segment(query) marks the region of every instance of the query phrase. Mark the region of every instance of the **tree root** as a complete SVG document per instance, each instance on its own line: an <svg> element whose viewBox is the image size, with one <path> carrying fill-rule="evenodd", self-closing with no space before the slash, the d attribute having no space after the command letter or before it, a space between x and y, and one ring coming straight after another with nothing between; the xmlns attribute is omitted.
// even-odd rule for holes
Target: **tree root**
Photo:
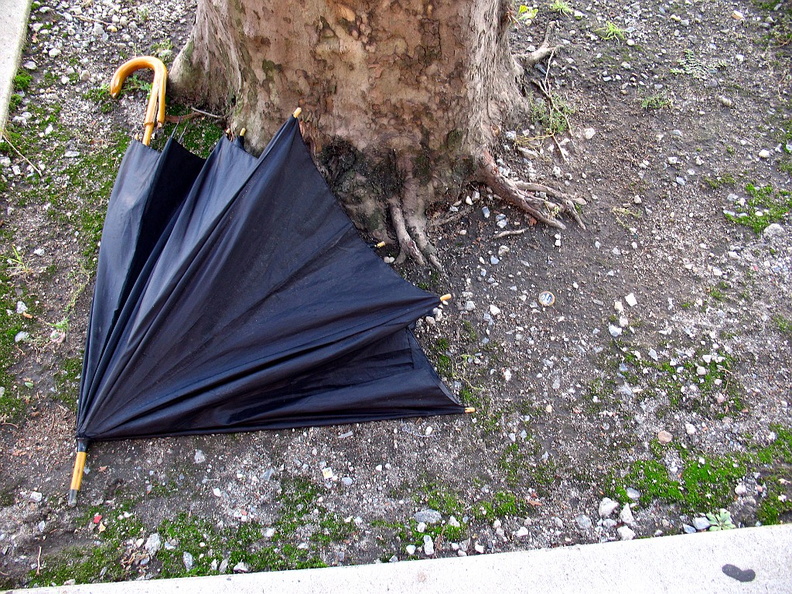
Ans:
<svg viewBox="0 0 792 594"><path fill-rule="evenodd" d="M532 52L523 54L519 54L514 57L517 62L523 71L527 71L535 65L550 56L558 47L550 45L549 38L555 26L555 22L550 22L547 27L545 33L545 37L540 47Z"/></svg>
<svg viewBox="0 0 792 594"><path fill-rule="evenodd" d="M560 229L566 229L565 225L555 217L564 212L572 217L581 228L586 229L577 211L576 205L584 205L585 201L581 198L573 197L553 188L541 184L524 182L516 182L505 177L501 174L493 157L489 151L484 151L478 161L477 180L489 186L497 196L508 203L521 209L543 224ZM540 193L555 199L555 201L540 197Z"/></svg>
<svg viewBox="0 0 792 594"><path fill-rule="evenodd" d="M396 234L400 251L395 263L402 263L409 256L422 266L426 266L427 262L436 269L442 270L442 265L437 257L435 248L429 240L426 233L427 220L426 215L426 204L419 184L412 174L411 165L406 161L401 165L405 175L401 196L394 196L388 202L391 217Z"/></svg>

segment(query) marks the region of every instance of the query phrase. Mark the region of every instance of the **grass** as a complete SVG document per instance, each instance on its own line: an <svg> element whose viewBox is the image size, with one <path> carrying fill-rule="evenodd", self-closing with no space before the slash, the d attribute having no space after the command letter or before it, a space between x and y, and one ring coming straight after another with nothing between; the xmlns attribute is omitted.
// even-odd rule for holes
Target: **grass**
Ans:
<svg viewBox="0 0 792 594"><path fill-rule="evenodd" d="M792 339L792 320L788 319L781 315L775 315L772 319L773 323L780 333Z"/></svg>
<svg viewBox="0 0 792 594"><path fill-rule="evenodd" d="M728 220L750 228L757 234L761 234L770 224L784 221L792 209L792 192L784 190L776 190L770 185L760 187L750 183L744 187L749 198L738 201L734 211L724 211L724 215Z"/></svg>
<svg viewBox="0 0 792 594"><path fill-rule="evenodd" d="M673 105L673 101L664 94L660 93L642 99L641 103L641 107L646 110L656 110L665 108L669 108Z"/></svg>

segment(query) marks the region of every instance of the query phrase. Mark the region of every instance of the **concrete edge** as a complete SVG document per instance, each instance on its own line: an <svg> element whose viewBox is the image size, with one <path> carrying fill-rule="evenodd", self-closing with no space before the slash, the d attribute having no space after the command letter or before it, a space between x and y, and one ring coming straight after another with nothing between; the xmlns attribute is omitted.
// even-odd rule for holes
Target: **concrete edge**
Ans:
<svg viewBox="0 0 792 594"><path fill-rule="evenodd" d="M3 33L4 41L0 45L0 135L5 134L5 127L8 115L10 98L13 93L13 80L18 69L21 55L26 40L27 26L30 10L31 0L0 0L0 29Z"/></svg>
<svg viewBox="0 0 792 594"><path fill-rule="evenodd" d="M474 592L513 591L634 593L639 592L711 592L723 593L792 592L792 524L607 543L454 558L288 571L70 586L24 590L37 594L169 594L182 592L192 594L241 594L251 592L352 593L359 592Z"/></svg>

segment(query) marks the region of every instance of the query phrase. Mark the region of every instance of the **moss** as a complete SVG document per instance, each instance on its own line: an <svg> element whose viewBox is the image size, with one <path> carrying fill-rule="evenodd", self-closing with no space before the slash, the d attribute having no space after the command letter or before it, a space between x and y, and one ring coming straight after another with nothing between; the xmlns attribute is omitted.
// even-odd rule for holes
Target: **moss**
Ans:
<svg viewBox="0 0 792 594"><path fill-rule="evenodd" d="M735 212L725 212L725 217L731 221L751 228L756 234L760 234L770 224L784 221L792 209L792 192L784 190L776 190L770 185L758 187L750 183L745 186L745 190L748 195L748 199L735 205Z"/></svg>

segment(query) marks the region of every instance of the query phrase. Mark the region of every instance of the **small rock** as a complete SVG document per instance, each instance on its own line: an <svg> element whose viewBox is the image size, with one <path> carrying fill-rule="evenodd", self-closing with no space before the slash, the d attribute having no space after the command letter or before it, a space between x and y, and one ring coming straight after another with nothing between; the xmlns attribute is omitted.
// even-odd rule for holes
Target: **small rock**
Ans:
<svg viewBox="0 0 792 594"><path fill-rule="evenodd" d="M601 500L598 510L600 517L605 518L609 517L614 512L619 508L619 503L611 499L606 497Z"/></svg>
<svg viewBox="0 0 792 594"><path fill-rule="evenodd" d="M159 534L155 532L150 535L147 539L144 546L146 550L150 556L155 556L160 549L162 545L161 538Z"/></svg>
<svg viewBox="0 0 792 594"><path fill-rule="evenodd" d="M696 367L696 372L698 376L705 376L707 373L707 368L700 365Z"/></svg>
<svg viewBox="0 0 792 594"><path fill-rule="evenodd" d="M769 239L782 238L786 235L786 231L780 224L776 223L772 223L766 227L762 233L762 235L765 239Z"/></svg>
<svg viewBox="0 0 792 594"><path fill-rule="evenodd" d="M693 524L694 528L698 531L704 531L709 529L711 525L709 521L706 517L701 516L693 519Z"/></svg>
<svg viewBox="0 0 792 594"><path fill-rule="evenodd" d="M523 526L522 526L515 532L515 536L518 538L523 538L528 536L529 535L529 531L527 527Z"/></svg>
<svg viewBox="0 0 792 594"><path fill-rule="evenodd" d="M623 331L622 328L613 324L609 324L609 332L611 336L615 338L621 335Z"/></svg>
<svg viewBox="0 0 792 594"><path fill-rule="evenodd" d="M423 547L425 556L430 556L434 555L435 551L434 544L431 535L424 535L423 539L424 543Z"/></svg>
<svg viewBox="0 0 792 594"><path fill-rule="evenodd" d="M501 309L492 303L489 307L489 312L490 310L491 315L496 316L500 314L501 313Z"/></svg>
<svg viewBox="0 0 792 594"><path fill-rule="evenodd" d="M741 496L746 495L748 491L746 485L740 483L736 486L734 491L736 495Z"/></svg>
<svg viewBox="0 0 792 594"><path fill-rule="evenodd" d="M580 529L587 530L591 528L593 524L590 518L586 514L581 514L574 519Z"/></svg>
<svg viewBox="0 0 792 594"><path fill-rule="evenodd" d="M244 562L240 562L235 565L233 569L234 574L235 573L248 573L250 570L249 566Z"/></svg>
<svg viewBox="0 0 792 594"><path fill-rule="evenodd" d="M631 293L624 297L626 303L631 307L635 307L637 304L637 300L634 294L632 293Z"/></svg>
<svg viewBox="0 0 792 594"><path fill-rule="evenodd" d="M435 510L431 509L425 509L415 513L413 517L417 522L427 524L435 524L441 522L442 518L441 513Z"/></svg>
<svg viewBox="0 0 792 594"><path fill-rule="evenodd" d="M218 570L218 572L222 574L226 572L228 567L228 563L229 563L228 559L223 559L220 564Z"/></svg>
<svg viewBox="0 0 792 594"><path fill-rule="evenodd" d="M735 10L734 10L732 14L732 18L736 20L743 20L745 17L743 13L739 11Z"/></svg>
<svg viewBox="0 0 792 594"><path fill-rule="evenodd" d="M479 554L484 554L485 550L485 548L482 544L476 543L474 547L474 550Z"/></svg>
<svg viewBox="0 0 792 594"><path fill-rule="evenodd" d="M474 302L470 300L469 300L465 302L464 307L465 311L472 311L476 309L476 306Z"/></svg>
<svg viewBox="0 0 792 594"><path fill-rule="evenodd" d="M27 69L25 70L33 71L37 70L37 64L32 60L28 60L22 64L23 68Z"/></svg>
<svg viewBox="0 0 792 594"><path fill-rule="evenodd" d="M64 157L69 158L76 158L80 156L80 152L78 151L72 150L68 150L64 152Z"/></svg>
<svg viewBox="0 0 792 594"><path fill-rule="evenodd" d="M35 491L31 491L28 497L30 501L37 503L41 502L43 499L43 495L41 492Z"/></svg>
<svg viewBox="0 0 792 594"><path fill-rule="evenodd" d="M596 133L595 129L593 128L585 128L583 132L584 138L588 140L592 139Z"/></svg>
<svg viewBox="0 0 792 594"><path fill-rule="evenodd" d="M692 423L686 422L685 424L685 428L686 432L688 435L692 435L696 433L696 428Z"/></svg>
<svg viewBox="0 0 792 594"><path fill-rule="evenodd" d="M219 498L222 497L222 492L219 488L215 487L212 490L214 496Z"/></svg>
<svg viewBox="0 0 792 594"><path fill-rule="evenodd" d="M351 486L354 482L352 478L347 476L345 476L341 478L341 482L346 486Z"/></svg>
<svg viewBox="0 0 792 594"><path fill-rule="evenodd" d="M630 487L626 488L626 493L629 499L636 501L640 499L641 495L640 490L639 492L636 488L634 488Z"/></svg>
<svg viewBox="0 0 792 594"><path fill-rule="evenodd" d="M48 53L49 57L54 58L60 56L62 52L59 48L51 48Z"/></svg>
<svg viewBox="0 0 792 594"><path fill-rule="evenodd" d="M669 432L665 430L661 430L657 435L658 441L662 444L666 444L670 443L673 439L673 435Z"/></svg>
<svg viewBox="0 0 792 594"><path fill-rule="evenodd" d="M194 565L194 559L192 554L186 551L183 554L183 563L187 572L191 571Z"/></svg>
<svg viewBox="0 0 792 594"><path fill-rule="evenodd" d="M687 524L683 524L682 527L684 533L687 534L693 534L697 532L695 528L694 527Z"/></svg>
<svg viewBox="0 0 792 594"><path fill-rule="evenodd" d="M620 539L624 541L631 540L635 538L635 533L632 529L627 526L622 526L617 529L617 533Z"/></svg>
<svg viewBox="0 0 792 594"><path fill-rule="evenodd" d="M17 343L23 342L29 339L30 336L28 332L22 331L21 331L16 334L14 338L14 342Z"/></svg>
<svg viewBox="0 0 792 594"><path fill-rule="evenodd" d="M420 533L424 533L426 529L426 523L424 522L418 522L418 523L416 527L416 531Z"/></svg>
<svg viewBox="0 0 792 594"><path fill-rule="evenodd" d="M761 149L758 154L759 158L764 159L768 159L771 155L770 151L766 149Z"/></svg>
<svg viewBox="0 0 792 594"><path fill-rule="evenodd" d="M199 449L195 451L194 456L194 463L196 464L200 464L205 462L206 460L205 454L202 452L203 451Z"/></svg>
<svg viewBox="0 0 792 594"><path fill-rule="evenodd" d="M411 544L412 545L407 545L405 548L406 553L411 556L415 554L416 550L416 546Z"/></svg>
<svg viewBox="0 0 792 594"><path fill-rule="evenodd" d="M452 527L460 527L460 523L459 522L455 517L456 516L450 516L448 521L448 525Z"/></svg>
<svg viewBox="0 0 792 594"><path fill-rule="evenodd" d="M481 208L484 218L489 218L490 216L490 209L487 207L485 206Z"/></svg>
<svg viewBox="0 0 792 594"><path fill-rule="evenodd" d="M635 520L630 505L624 505L620 513L620 518L623 523L631 526L635 524Z"/></svg>

